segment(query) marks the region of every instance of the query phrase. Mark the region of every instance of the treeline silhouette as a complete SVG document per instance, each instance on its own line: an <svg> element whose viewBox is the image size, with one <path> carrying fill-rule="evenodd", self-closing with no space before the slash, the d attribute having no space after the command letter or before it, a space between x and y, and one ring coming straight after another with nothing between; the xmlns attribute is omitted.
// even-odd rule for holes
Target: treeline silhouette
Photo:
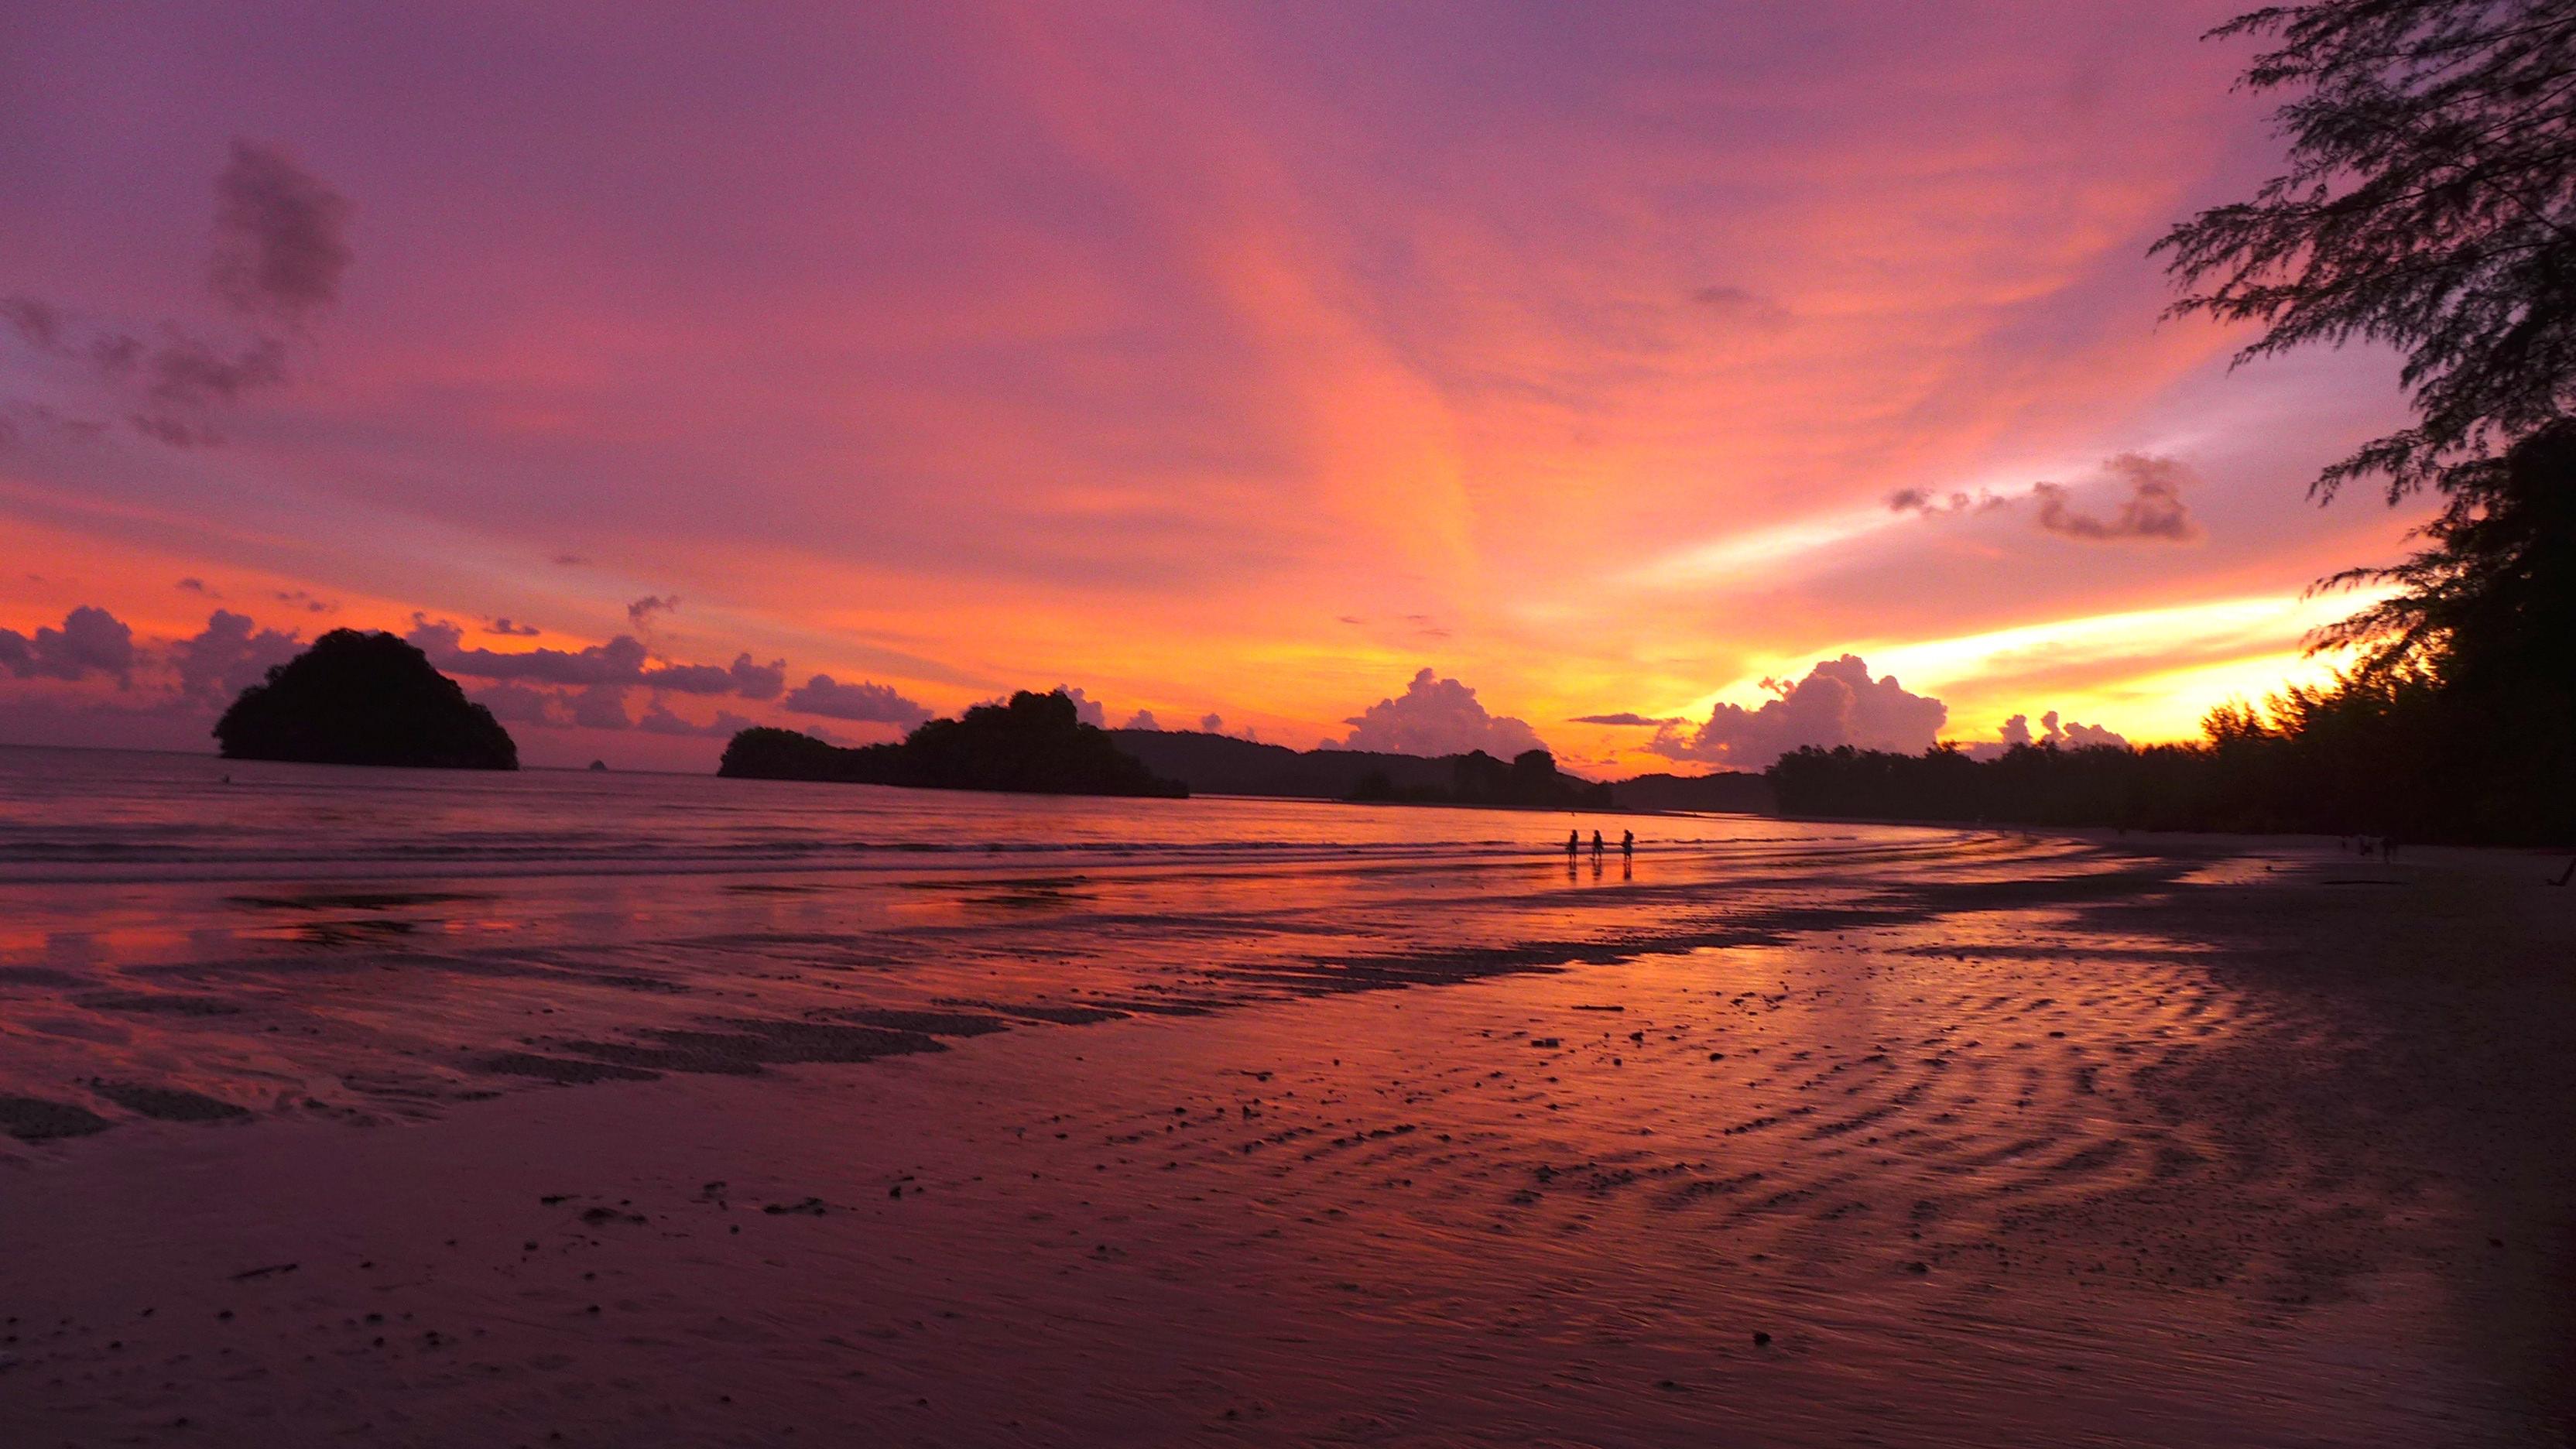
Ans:
<svg viewBox="0 0 2576 1449"><path fill-rule="evenodd" d="M1446 784L1424 783L1400 785L1383 766L1369 767L1354 783L1346 798L1356 801L1434 803L1486 806L1609 809L1613 807L1613 788L1610 784L1589 782L1558 772L1552 752L1540 747L1522 752L1507 763L1481 750L1443 758L1450 769Z"/></svg>
<svg viewBox="0 0 2576 1449"><path fill-rule="evenodd" d="M1156 777L1145 765L1119 750L1106 731L1079 721L1073 701L1063 692L1020 691L1003 704L973 706L957 719L935 719L915 728L902 742L842 748L791 730L762 726L741 730L729 741L717 773L723 776L879 784L944 789L1179 798L1188 795L1188 786Z"/></svg>
<svg viewBox="0 0 2576 1449"><path fill-rule="evenodd" d="M2022 746L1980 761L1949 745L1919 754L1807 748L1783 757L1769 771L1782 812L1789 815L2226 832L2364 834L2458 843L2562 844L2576 838L2576 781L2567 734L2519 728L2493 714L2495 694L2424 669L2376 677L2348 677L2325 689L2288 689L2261 708L2231 704L2210 713L2200 742L2139 748ZM2511 690L2535 727L2554 712L2566 716L2568 685Z"/></svg>

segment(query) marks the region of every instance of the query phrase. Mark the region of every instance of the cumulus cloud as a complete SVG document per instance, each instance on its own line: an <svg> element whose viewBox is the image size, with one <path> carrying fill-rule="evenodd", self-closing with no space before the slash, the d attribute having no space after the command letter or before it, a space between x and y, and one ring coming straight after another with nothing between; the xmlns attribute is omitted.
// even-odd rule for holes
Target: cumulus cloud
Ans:
<svg viewBox="0 0 2576 1449"><path fill-rule="evenodd" d="M506 724L551 725L561 722L556 696L550 692L515 683L502 683L471 693L472 700L486 707L498 719Z"/></svg>
<svg viewBox="0 0 2576 1449"><path fill-rule="evenodd" d="M297 325L335 301L352 256L345 234L352 206L345 197L278 148L237 138L216 184L215 252L209 279L217 296L245 314Z"/></svg>
<svg viewBox="0 0 2576 1449"><path fill-rule="evenodd" d="M783 658L759 665L747 651L738 655L728 669L736 696L746 700L763 701L778 698L785 689L786 662Z"/></svg>
<svg viewBox="0 0 2576 1449"><path fill-rule="evenodd" d="M20 678L43 678L76 681L94 673L117 678L121 687L130 683L137 656L131 628L105 610L84 604L69 611L60 628L41 626L31 636L0 628L0 666Z"/></svg>
<svg viewBox="0 0 2576 1449"><path fill-rule="evenodd" d="M2013 500L1981 488L1973 496L1964 491L1953 491L1945 495L1937 495L1926 489L1910 487L1897 490L1888 497L1887 504L1891 511L1910 512L1929 517L1971 513L1982 513L2009 506Z"/></svg>
<svg viewBox="0 0 2576 1449"><path fill-rule="evenodd" d="M1222 714L1212 711L1201 717L1198 722L1200 731L1213 734L1223 732L1224 722Z"/></svg>
<svg viewBox="0 0 2576 1449"><path fill-rule="evenodd" d="M515 623L509 616L502 616L492 620L488 627L489 632L508 637L533 637L541 632L537 627Z"/></svg>
<svg viewBox="0 0 2576 1449"><path fill-rule="evenodd" d="M600 682L583 689L571 699L572 722L580 726L599 729L620 730L632 727L633 722L626 710L624 700L625 686Z"/></svg>
<svg viewBox="0 0 2576 1449"><path fill-rule="evenodd" d="M720 708L712 721L704 724L695 723L669 710L658 699L649 702L645 711L635 722L635 727L644 732L674 736L726 738L754 724L752 720Z"/></svg>
<svg viewBox="0 0 2576 1449"><path fill-rule="evenodd" d="M1414 676L1403 695L1383 700L1344 722L1355 727L1342 744L1347 749L1432 756L1481 751L1504 758L1544 746L1528 723L1516 718L1491 715L1477 699L1475 691L1455 679L1441 679L1427 666Z"/></svg>
<svg viewBox="0 0 2576 1449"><path fill-rule="evenodd" d="M641 683L649 655L644 643L623 634L604 644L573 651L544 648L510 653L462 646L462 628L450 622L430 620L415 614L414 627L404 636L444 672L494 680L518 680L579 686Z"/></svg>
<svg viewBox="0 0 2576 1449"><path fill-rule="evenodd" d="M2061 727L2059 712L2049 710L2041 718L2042 731L2034 736L2026 714L2014 714L2000 728L1998 741L1972 743L1965 750L1972 758L1983 760L1998 758L2017 747L2038 746L2063 749L2103 748L2131 748L2131 741L2106 727L2068 721Z"/></svg>
<svg viewBox="0 0 2576 1449"><path fill-rule="evenodd" d="M1151 731L1160 731L1162 728L1153 713L1148 709L1139 708L1125 723L1122 728L1130 730Z"/></svg>
<svg viewBox="0 0 2576 1449"><path fill-rule="evenodd" d="M1106 716L1105 707L1101 702L1089 699L1082 688L1060 685L1057 691L1064 694L1074 703L1078 722L1098 727L1106 727Z"/></svg>
<svg viewBox="0 0 2576 1449"><path fill-rule="evenodd" d="M301 647L294 633L260 628L246 615L218 608L198 635L172 643L170 656L184 696L212 703L227 703L252 685L261 682L270 668L292 659Z"/></svg>
<svg viewBox="0 0 2576 1449"><path fill-rule="evenodd" d="M464 646L461 626L416 615L405 638L419 648L444 672L482 679L526 681L580 687L637 685L689 695L733 695L749 700L769 700L783 693L786 667L784 659L761 665L746 651L727 666L678 663L652 664L649 646L631 635L618 635L606 643L574 651L546 648L510 652Z"/></svg>
<svg viewBox="0 0 2576 1449"><path fill-rule="evenodd" d="M2109 518L2076 510L2070 486L2052 482L2037 483L2032 491L2040 504L2039 527L2069 537L2090 541L2191 542L2203 535L2179 494L2192 475L2180 460L2127 452L2106 460L2101 469L2108 478L2127 485L2129 494Z"/></svg>
<svg viewBox="0 0 2576 1449"><path fill-rule="evenodd" d="M790 711L849 721L889 723L908 728L930 719L930 711L888 686L870 682L839 682L827 674L816 674L805 684L786 692L783 704Z"/></svg>
<svg viewBox="0 0 2576 1449"><path fill-rule="evenodd" d="M1682 724L1665 724L1646 748L1667 758L1724 764L1746 769L1762 769L1783 754L1811 745L1826 748L1843 746L1914 753L1933 747L1948 710L1939 699L1906 692L1892 674L1874 680L1860 656L1847 655L1814 665L1805 677L1795 682L1764 680L1776 697L1751 710L1730 703L1717 704L1708 720L1686 735Z"/></svg>

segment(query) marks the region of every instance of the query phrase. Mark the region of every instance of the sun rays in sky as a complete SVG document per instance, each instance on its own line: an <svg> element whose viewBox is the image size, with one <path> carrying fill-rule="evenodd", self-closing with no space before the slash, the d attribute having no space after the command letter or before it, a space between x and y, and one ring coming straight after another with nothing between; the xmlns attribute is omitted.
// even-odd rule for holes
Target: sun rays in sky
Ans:
<svg viewBox="0 0 2576 1449"><path fill-rule="evenodd" d="M799 711L865 683L931 711L1060 681L1107 705L1312 746L1429 667L1596 775L1675 767L1646 727L1574 723L1579 716L1703 717L1847 653L1947 706L1945 736L1991 739L2007 715L2055 710L2141 740L2186 737L2209 705L2321 672L2299 641L2352 601L2302 596L2318 575L2395 554L2410 519L2358 496L2318 510L2305 480L2402 412L2389 359L2359 350L2228 372L2238 335L2158 318L2168 296L2145 246L2179 215L2242 190L2277 158L2254 103L2223 98L2242 55L2195 39L2227 6L1424 8L767 8L713 25L693 7L571 6L516 16L399 5L337 15L253 4L150 15L27 14L7 22L0 199L40 224L1 232L0 623L27 651L0 683L0 739L202 745L215 611L250 621L227 669L330 627L457 628L458 648L574 660L466 682L509 697L530 760L709 765L728 719L882 739L899 720ZM123 665L37 649L78 608L102 609L131 633ZM668 669L741 658L785 682L717 694ZM654 661L627 675L577 662L625 635ZM276 263L265 279L219 286L227 247Z"/></svg>

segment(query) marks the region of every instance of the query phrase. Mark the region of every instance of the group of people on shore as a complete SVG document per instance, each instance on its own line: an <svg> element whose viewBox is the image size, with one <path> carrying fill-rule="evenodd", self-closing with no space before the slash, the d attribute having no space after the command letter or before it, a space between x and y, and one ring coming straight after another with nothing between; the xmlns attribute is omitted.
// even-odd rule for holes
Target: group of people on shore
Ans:
<svg viewBox="0 0 2576 1449"><path fill-rule="evenodd" d="M1570 831L1565 847L1566 853L1571 860L1579 855L1581 847L1580 831ZM1594 830L1591 841L1591 853L1597 859L1605 855L1606 845L1602 832ZM1622 856L1633 857L1635 850L1635 837L1633 831L1625 831L1619 847Z"/></svg>

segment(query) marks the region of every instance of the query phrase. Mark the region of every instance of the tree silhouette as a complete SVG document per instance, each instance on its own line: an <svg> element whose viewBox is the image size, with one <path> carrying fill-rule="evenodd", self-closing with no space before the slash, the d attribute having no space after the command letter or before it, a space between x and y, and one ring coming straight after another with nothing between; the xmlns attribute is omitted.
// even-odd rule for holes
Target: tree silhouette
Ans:
<svg viewBox="0 0 2576 1449"><path fill-rule="evenodd" d="M2399 349L2418 424L2370 443L2323 471L2315 487L2327 497L2352 478L2384 474L2391 502L2429 485L2449 495L2454 513L2476 507L2499 480L2492 459L2565 412L2576 395L2576 35L2576 11L2561 0L2325 0L2253 10L2211 32L2212 36L2268 35L2277 41L2240 78L2244 89L2298 91L2274 115L2289 144L2287 168L2246 201L2206 210L2156 243L2187 292L2173 310L2266 325L2240 361L2319 342L2377 341Z"/></svg>

